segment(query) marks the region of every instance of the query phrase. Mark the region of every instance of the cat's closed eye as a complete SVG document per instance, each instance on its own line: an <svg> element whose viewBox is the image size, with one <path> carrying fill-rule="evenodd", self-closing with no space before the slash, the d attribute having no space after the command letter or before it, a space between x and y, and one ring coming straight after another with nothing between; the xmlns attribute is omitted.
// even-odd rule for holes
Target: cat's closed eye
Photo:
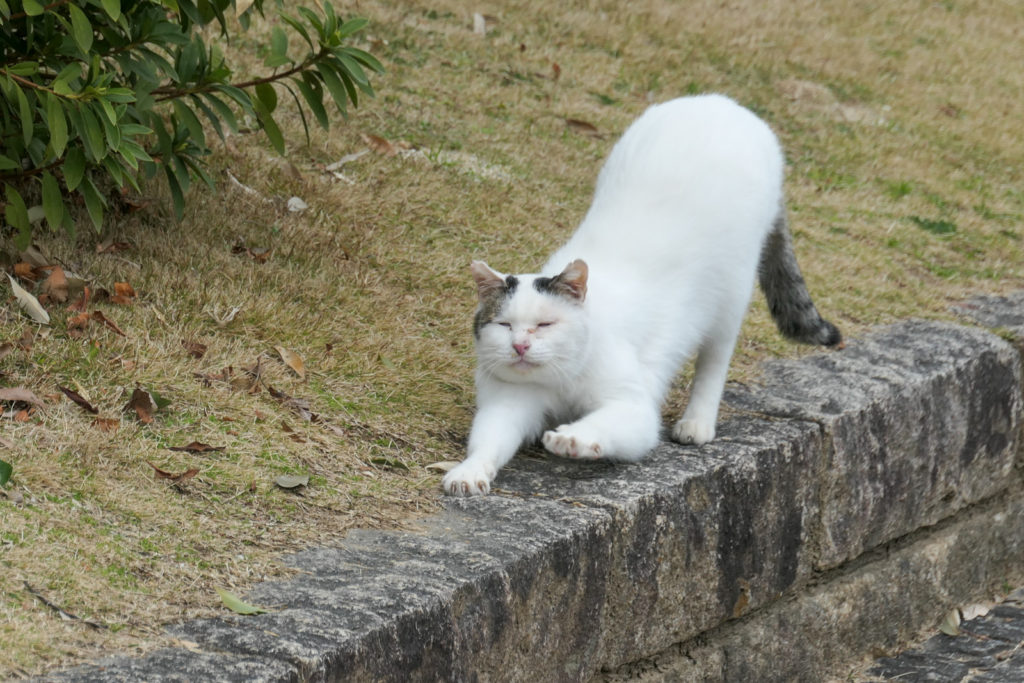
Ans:
<svg viewBox="0 0 1024 683"><path fill-rule="evenodd" d="M511 323L509 322L497 322L496 324L508 329L511 329Z"/></svg>
<svg viewBox="0 0 1024 683"><path fill-rule="evenodd" d="M537 325L538 328L547 327L551 326L555 324L554 322L539 322Z"/></svg>

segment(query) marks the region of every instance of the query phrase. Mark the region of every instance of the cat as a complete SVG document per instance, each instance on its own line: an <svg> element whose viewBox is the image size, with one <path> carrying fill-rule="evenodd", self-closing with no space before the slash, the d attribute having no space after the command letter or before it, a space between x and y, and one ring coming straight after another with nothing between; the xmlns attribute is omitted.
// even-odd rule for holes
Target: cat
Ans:
<svg viewBox="0 0 1024 683"><path fill-rule="evenodd" d="M569 458L638 461L659 442L661 403L682 363L696 354L695 373L688 405L670 433L677 442L700 445L713 439L729 363L757 276L781 334L797 341L833 347L841 344L840 330L820 316L811 299L793 253L782 193L784 160L779 143L768 125L747 109L723 95L698 95L651 106L632 124L616 144L599 175L591 207L571 239L552 255L539 274L506 275L477 260L470 264L479 299L473 323L477 360L477 410L471 427L466 458L445 475L442 486L449 495L486 495L498 470L510 460L522 444L540 438L548 452Z"/></svg>

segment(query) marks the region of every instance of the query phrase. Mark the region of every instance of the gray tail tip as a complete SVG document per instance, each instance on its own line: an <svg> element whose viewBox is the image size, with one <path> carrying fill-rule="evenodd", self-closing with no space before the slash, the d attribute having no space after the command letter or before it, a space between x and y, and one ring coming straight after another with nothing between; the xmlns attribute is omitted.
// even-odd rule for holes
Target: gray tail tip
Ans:
<svg viewBox="0 0 1024 683"><path fill-rule="evenodd" d="M844 345L843 338L840 331L835 325L828 321L823 319L819 328L817 336L819 344L828 347L841 349Z"/></svg>

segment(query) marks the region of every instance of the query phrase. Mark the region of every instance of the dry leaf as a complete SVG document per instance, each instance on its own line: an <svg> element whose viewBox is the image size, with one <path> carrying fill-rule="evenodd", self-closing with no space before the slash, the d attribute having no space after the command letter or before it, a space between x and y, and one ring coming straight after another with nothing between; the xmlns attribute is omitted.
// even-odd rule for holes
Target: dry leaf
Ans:
<svg viewBox="0 0 1024 683"><path fill-rule="evenodd" d="M0 359L4 358L11 353L15 349L14 344L7 342L2 343L4 344L0 344Z"/></svg>
<svg viewBox="0 0 1024 683"><path fill-rule="evenodd" d="M458 461L440 461L425 465L425 469L443 472L448 472L456 466L460 464Z"/></svg>
<svg viewBox="0 0 1024 683"><path fill-rule="evenodd" d="M276 390L272 387L268 385L267 389L271 396L280 401L282 405L292 410L297 414L305 421L319 421L319 416L311 412L309 403L306 399L295 398Z"/></svg>
<svg viewBox="0 0 1024 683"><path fill-rule="evenodd" d="M31 264L27 262L19 262L14 265L14 272L15 276L23 280L34 282L38 278Z"/></svg>
<svg viewBox="0 0 1024 683"><path fill-rule="evenodd" d="M385 138L370 134L361 134L362 138L370 147L374 151L385 156L395 156L398 152L398 148Z"/></svg>
<svg viewBox="0 0 1024 683"><path fill-rule="evenodd" d="M190 355L197 359L201 359L205 354L208 348L206 345L199 342L187 340L182 340L182 345Z"/></svg>
<svg viewBox="0 0 1024 683"><path fill-rule="evenodd" d="M153 413L155 413L158 407L156 402L150 393L140 387L136 387L132 394L130 400L123 410L126 412L134 411L140 421L146 424L153 423Z"/></svg>
<svg viewBox="0 0 1024 683"><path fill-rule="evenodd" d="M301 198L296 196L290 197L287 202L287 208L289 212L297 213L304 211L309 208L308 204Z"/></svg>
<svg viewBox="0 0 1024 683"><path fill-rule="evenodd" d="M14 421L21 423L27 422L32 414L34 413L35 409L33 406L32 408L19 410L14 416Z"/></svg>
<svg viewBox="0 0 1024 683"><path fill-rule="evenodd" d="M37 298L22 288L8 273L8 277L15 296L19 304L29 317L39 324L49 324L50 319L49 315L40 304Z"/></svg>
<svg viewBox="0 0 1024 683"><path fill-rule="evenodd" d="M961 622L960 612L956 607L948 613L939 626L939 630L943 633L952 637L956 637L960 632L959 626Z"/></svg>
<svg viewBox="0 0 1024 683"><path fill-rule="evenodd" d="M85 286L82 291L81 295L75 302L68 306L67 310L74 312L84 312L87 310L87 306L91 291L89 287Z"/></svg>
<svg viewBox="0 0 1024 683"><path fill-rule="evenodd" d="M284 347L276 346L275 349L279 354L282 360L298 375L300 379L305 379L305 371L303 359L297 354Z"/></svg>
<svg viewBox="0 0 1024 683"><path fill-rule="evenodd" d="M200 471L196 468L192 468L180 473L175 474L165 471L148 461L146 461L154 471L157 479L168 479L174 482L181 482L192 478Z"/></svg>
<svg viewBox="0 0 1024 683"><path fill-rule="evenodd" d="M275 479L274 484L283 489L294 489L301 487L308 486L309 480L309 475L281 475Z"/></svg>
<svg viewBox="0 0 1024 683"><path fill-rule="evenodd" d="M69 399L87 411L93 414L98 414L99 411L86 399L77 392L66 387L58 385L58 389L64 393Z"/></svg>
<svg viewBox="0 0 1024 683"><path fill-rule="evenodd" d="M63 270L60 266L56 266L51 270L50 274L42 284L41 291L55 301L62 303L66 301L68 297L68 280Z"/></svg>
<svg viewBox="0 0 1024 683"><path fill-rule="evenodd" d="M557 81L559 80L561 73L561 68L558 63L552 63L552 80Z"/></svg>
<svg viewBox="0 0 1024 683"><path fill-rule="evenodd" d="M582 120L567 118L566 123L569 128L574 131L587 136L600 139L604 137L593 124Z"/></svg>
<svg viewBox="0 0 1024 683"><path fill-rule="evenodd" d="M346 164L356 160L365 155L370 150L359 150L361 151L349 154L342 157L337 161L327 165L324 169L329 172L336 171Z"/></svg>
<svg viewBox="0 0 1024 683"><path fill-rule="evenodd" d="M31 391L22 387L15 388L0 388L0 401L27 403L34 406L42 407L46 404Z"/></svg>
<svg viewBox="0 0 1024 683"><path fill-rule="evenodd" d="M25 351L31 351L35 339L35 335L32 329L26 327L23 331L22 335L16 343L18 347Z"/></svg>
<svg viewBox="0 0 1024 683"><path fill-rule="evenodd" d="M479 13L473 13L473 33L479 35L485 35L487 29L485 17Z"/></svg>
<svg viewBox="0 0 1024 683"><path fill-rule="evenodd" d="M96 245L96 254L111 254L127 250L132 246L128 242L118 241L114 241L112 237Z"/></svg>
<svg viewBox="0 0 1024 683"><path fill-rule="evenodd" d="M25 251L21 253L21 259L26 262L30 263L34 267L42 268L53 264L53 260L41 252L38 248L31 244Z"/></svg>
<svg viewBox="0 0 1024 683"><path fill-rule="evenodd" d="M111 418L97 417L94 421L94 426L103 432L108 433L116 432L119 428L120 424L120 420L116 418Z"/></svg>
<svg viewBox="0 0 1024 683"><path fill-rule="evenodd" d="M94 310L92 314L92 318L97 321L102 323L120 336L127 337L127 336L113 321L108 318L99 310Z"/></svg>
<svg viewBox="0 0 1024 683"><path fill-rule="evenodd" d="M199 453L221 451L225 450L226 447L216 447L197 441L193 441L185 446L179 447L168 447L168 450L182 452Z"/></svg>

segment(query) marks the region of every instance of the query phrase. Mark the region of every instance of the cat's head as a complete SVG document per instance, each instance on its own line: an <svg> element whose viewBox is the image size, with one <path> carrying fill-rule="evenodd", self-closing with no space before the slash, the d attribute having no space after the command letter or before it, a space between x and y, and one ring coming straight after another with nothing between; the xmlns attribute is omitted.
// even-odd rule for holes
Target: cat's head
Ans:
<svg viewBox="0 0 1024 683"><path fill-rule="evenodd" d="M575 260L556 276L546 277L539 275L506 275L493 270L482 261L473 261L471 270L478 289L479 301L474 320L474 329L479 369L505 381L553 384L562 384L579 373L586 355L589 333L584 307L587 288L588 267L583 260Z"/></svg>

